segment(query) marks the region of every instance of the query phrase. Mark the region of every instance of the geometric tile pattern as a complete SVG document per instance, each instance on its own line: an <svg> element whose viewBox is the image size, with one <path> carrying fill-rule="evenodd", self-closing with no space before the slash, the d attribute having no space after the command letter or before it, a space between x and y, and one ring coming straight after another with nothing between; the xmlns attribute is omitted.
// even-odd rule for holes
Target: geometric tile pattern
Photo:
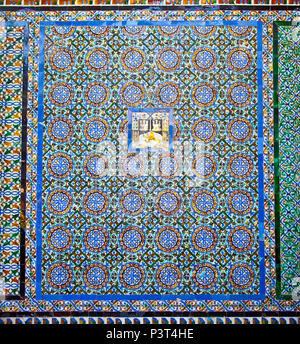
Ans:
<svg viewBox="0 0 300 344"><path fill-rule="evenodd" d="M257 99L262 99L262 90L257 88L262 76L261 64L261 26L255 22L223 22L221 26L210 22L179 23L155 22L99 22L83 24L75 22L42 23L40 45L38 167L37 264L41 285L37 284L38 298L45 299L85 297L90 298L155 299L161 295L171 299L190 297L196 299L262 297L261 268L264 264L263 245L260 240L263 228L263 195L258 193L262 186L262 155L258 156L262 143L262 109ZM176 145L170 154L150 150L148 155L127 153L127 112L130 107L159 107L172 108Z"/></svg>
<svg viewBox="0 0 300 344"><path fill-rule="evenodd" d="M275 172L277 176L276 180L276 211L277 259L278 263L277 278L277 289L279 296L284 298L291 297L298 291L300 286L299 227L300 215L299 198L300 194L299 173L299 151L300 147L299 134L299 123L300 93L299 80L300 64L299 57L300 27L289 22L276 22L274 25L276 34L274 42L274 52L275 56L274 61L275 90L277 91L277 97L274 103L275 116L274 120L275 134Z"/></svg>
<svg viewBox="0 0 300 344"><path fill-rule="evenodd" d="M0 102L1 109L0 126L0 152L1 160L0 183L1 187L0 194L0 214L1 218L0 231L0 295L4 295L6 298L15 297L24 292L24 280L22 287L20 278L23 274L24 262L24 227L24 186L25 182L24 173L25 171L24 152L22 154L22 140L25 140L26 146L26 129L23 124L26 122L26 113L25 84L23 75L26 70L27 58L27 49L26 45L27 41L27 27L25 23L13 23L15 24L0 25Z"/></svg>
<svg viewBox="0 0 300 344"><path fill-rule="evenodd" d="M25 318L29 322L40 321L39 317L53 317L54 322L61 320L55 318L56 312L62 312L65 317L76 317L77 312L98 317L111 316L117 312L126 312L136 316L136 312L150 312L154 316L166 316L160 312L167 312L172 316L178 312L188 312L205 314L205 321L210 321L208 317L219 312L218 316L223 317L230 316L228 312L246 315L256 311L264 317L267 312L273 321L288 322L287 318L274 319L284 313L290 316L299 310L299 300L279 300L276 294L275 230L274 205L274 146L273 105L273 21L293 21L298 15L297 11L276 10L230 10L226 11L221 9L205 11L200 7L194 10L186 9L181 11L160 9L135 11L41 11L12 12L6 11L1 12L1 20L9 22L17 20L27 21L29 25L29 49L28 92L27 97L28 101L27 114L28 121L27 134L27 182L26 189L27 193L26 220L26 260L25 299L12 301L4 300L0 302L1 314L9 322L10 317L20 317L27 316L29 311L36 318ZM189 299L165 300L161 298L154 300L95 300L89 299L85 300L80 298L66 301L58 300L37 300L36 287L37 276L36 269L36 245L37 165L38 94L39 47L40 25L41 21L95 21L101 21L109 20L116 21L136 21L140 20L155 21L185 20L190 21L238 21L242 22L253 21L258 21L262 23L262 39L263 79L260 84L263 88L263 146L264 160L263 164L264 174L264 234L260 239L264 241L265 247L265 263L262 270L263 279L265 283L265 297L261 300L194 300ZM88 319L78 319L79 323ZM20 321L20 318L14 318L13 321ZM263 322L268 320L259 318Z"/></svg>

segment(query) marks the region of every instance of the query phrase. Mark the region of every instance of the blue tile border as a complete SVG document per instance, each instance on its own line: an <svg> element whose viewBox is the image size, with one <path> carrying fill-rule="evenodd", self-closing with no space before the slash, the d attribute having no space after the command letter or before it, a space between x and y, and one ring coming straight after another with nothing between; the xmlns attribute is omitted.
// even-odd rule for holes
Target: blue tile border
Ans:
<svg viewBox="0 0 300 344"><path fill-rule="evenodd" d="M36 277L36 299L39 300L179 300L263 300L265 297L265 269L264 246L264 199L263 158L263 94L262 71L262 23L258 21L224 21L219 21L117 21L71 21L61 22L57 21L45 22L40 22L39 55L39 75L38 106L38 151L37 174L37 218L36 222L37 240ZM248 26L257 27L257 49L258 105L258 164L259 200L259 210L258 214L259 224L259 236L260 240L259 247L260 267L259 271L260 281L260 291L258 295L209 295L205 294L197 295L63 295L59 294L53 295L43 295L41 292L41 286L42 268L41 264L42 252L42 238L41 234L42 224L42 164L43 142L43 95L44 73L44 50L45 28L49 26L57 26L132 26L139 25L160 26L164 25L173 26Z"/></svg>

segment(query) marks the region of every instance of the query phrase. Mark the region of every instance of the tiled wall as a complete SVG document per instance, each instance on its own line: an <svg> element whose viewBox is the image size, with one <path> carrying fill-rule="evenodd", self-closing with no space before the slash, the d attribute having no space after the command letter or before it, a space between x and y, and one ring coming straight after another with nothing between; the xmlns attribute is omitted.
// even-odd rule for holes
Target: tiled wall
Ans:
<svg viewBox="0 0 300 344"><path fill-rule="evenodd" d="M125 11L111 11L45 12L40 11L1 12L1 21L10 23L17 21L28 22L29 28L28 79L28 92L23 93L28 101L27 112L27 140L24 147L28 149L27 164L26 230L23 232L26 243L26 261L24 256L19 261L19 266L26 266L26 275L15 281L25 286L25 293L20 300L18 289L15 293L19 300L13 300L9 298L11 291L4 291L8 299L0 301L1 314L5 323L16 322L36 323L41 322L75 322L79 323L141 321L134 319L105 318L105 312L164 312L206 312L206 317L175 319L179 321L227 323L250 322L271 323L298 322L297 318L292 316L299 310L299 302L293 293L292 281L297 274L293 264L297 259L297 249L287 250L280 244L295 245L290 233L293 229L294 223L282 221L279 230L275 231L275 222L278 227L281 218L276 218L274 206L275 202L274 183L274 151L273 64L273 23L277 21L290 23L298 17L298 11L225 11L219 10L206 12L202 10L181 12L171 11L134 11L129 13ZM39 77L40 21L105 21L148 20L146 21L175 20L196 20L206 22L215 20L224 21L253 21L262 23L262 50L263 70L262 77L263 97L262 101L264 122L263 129L263 146L259 153L264 155L264 231L260 238L265 247L261 281L265 286L261 299L257 300L188 300L123 300L105 300L83 299L63 300L45 299L36 293L41 279L37 272L37 253L41 247L37 244L38 234L36 225L38 200L37 195L37 181L38 117ZM254 318L236 319L226 315L229 312L261 312L261 316ZM279 92L281 96L287 89L284 85L287 79L286 74L279 74ZM17 153L13 158L19 173L20 169L20 144ZM281 53L281 33L285 30L279 32L279 53L289 61L292 57ZM69 312L87 312L86 318L77 318ZM280 133L288 136L296 130L288 124L289 131L285 132L281 126ZM288 50L292 55L294 42L289 39L283 44L288 45ZM284 186L295 188L295 178L291 184L277 184L284 193ZM54 318L57 311L66 312L66 318ZM294 208L294 204L289 197L282 205ZM282 314L274 316L271 312L290 312L287 320ZM219 317L209 318L210 312L224 312ZM24 316L24 312L37 313L31 318L17 318ZM286 146L281 145L279 154L286 154ZM155 320L148 321L173 322L172 318ZM19 178L13 183L21 191ZM24 59L17 55L20 59L17 66L24 64ZM17 236L17 247L24 247ZM20 119L20 109L13 113ZM104 312L94 318L93 312ZM282 293L278 288L278 282L282 283ZM15 130L20 137L20 126ZM287 78L295 79L292 72ZM22 220L18 229L22 232ZM289 240L280 240L281 235ZM263 318L269 311L270 317ZM287 296L283 301L281 293ZM10 116L12 112L8 111L6 115ZM286 165L288 172L291 165ZM281 273L285 274L281 281ZM222 215L218 218L222 222ZM14 224L10 219L10 226ZM281 263L281 270L277 267ZM19 76L13 80L18 81Z"/></svg>

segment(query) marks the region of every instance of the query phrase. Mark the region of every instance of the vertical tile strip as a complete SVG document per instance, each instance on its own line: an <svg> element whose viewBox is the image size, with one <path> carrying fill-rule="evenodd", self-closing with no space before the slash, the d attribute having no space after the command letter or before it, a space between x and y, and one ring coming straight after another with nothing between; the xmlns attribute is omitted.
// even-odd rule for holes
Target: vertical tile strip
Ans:
<svg viewBox="0 0 300 344"><path fill-rule="evenodd" d="M296 27L299 24L286 21L274 22L274 44L273 48L274 72L274 139L275 191L275 222L276 244L276 294L278 299L291 300L293 291L297 286L297 277L299 281L299 254L297 253L299 245L299 233L297 233L297 226L299 222L299 203L298 199L299 185L297 178L299 171L297 155L299 155L299 135L297 135L297 126L299 119L297 112L299 109L299 93L297 77L297 70L299 70L299 62L297 59L297 51L294 57L292 55L296 45L293 39L293 31L297 36Z"/></svg>
<svg viewBox="0 0 300 344"><path fill-rule="evenodd" d="M27 106L28 34L28 25L24 22L7 22L1 24L3 42L1 53L4 62L1 66L2 79L1 88L1 101L3 112L1 115L1 195L0 215L1 213L1 235L0 248L2 259L0 263L1 289L0 293L2 298L9 300L13 300L23 298L25 293L25 203L26 195L25 191L26 187L26 110ZM8 32L15 30L20 36L20 42L15 42L15 34L9 35ZM8 58L9 53L12 58Z"/></svg>

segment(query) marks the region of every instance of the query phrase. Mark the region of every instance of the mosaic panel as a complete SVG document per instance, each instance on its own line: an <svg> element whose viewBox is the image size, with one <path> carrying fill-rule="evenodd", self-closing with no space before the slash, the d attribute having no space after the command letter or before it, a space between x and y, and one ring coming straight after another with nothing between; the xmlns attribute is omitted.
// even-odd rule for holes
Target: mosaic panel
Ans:
<svg viewBox="0 0 300 344"><path fill-rule="evenodd" d="M210 316L227 317L231 313L239 317L240 311L245 316L250 315L254 312L263 312L263 317L267 314L275 321L288 322L284 314L296 314L299 309L299 300L281 300L277 298L275 285L276 277L274 211L274 197L273 180L274 176L273 135L273 39L273 22L285 20L292 21L300 14L296 11L267 11L217 10L205 11L200 7L194 10L188 9L184 11L149 10L133 11L65 11L5 12L1 12L1 21L25 20L29 22L29 63L28 112L27 203L26 244L26 262L25 299L18 301L0 301L1 315L6 323L27 321L29 322L50 321L52 316L53 322L66 321L70 318L55 318L55 312L63 312L66 317L76 317L77 312L83 312L88 315L93 314L100 323L103 316L113 316L119 312L128 312L136 316L134 312L151 312L152 314L164 316L161 312L170 312L170 314L180 314L177 312L192 312L197 316L196 312ZM36 281L40 282L39 277L36 273L36 197L37 175L38 83L38 70L39 42L40 30L39 25L41 21L95 21L137 21L141 20L154 21L167 21L174 20L195 21L226 21L262 21L263 46L262 50L263 66L263 113L264 119L263 123L264 181L264 233L261 237L265 245L265 263L261 270L266 289L265 297L261 300L254 300L244 299L234 300L232 294L228 300L211 300L207 297L202 300L188 299L164 300L160 298L155 300L132 300L128 299L104 300L82 299L81 296L66 301L60 300L41 300L37 298L36 287ZM11 321L10 316L26 316L27 312L31 312L37 318L16 318ZM267 322L265 318L252 318L254 322ZM242 322L242 318L225 318L229 321ZM186 134L185 127L181 125L181 137ZM210 317L204 320L210 323ZM151 103L151 108L158 107ZM80 318L79 322L88 321ZM283 317L277 320L277 316ZM151 318L153 322L157 318Z"/></svg>
<svg viewBox="0 0 300 344"><path fill-rule="evenodd" d="M39 118L38 190L42 195L38 197L38 248L37 257L38 275L41 279L41 297L51 298L57 295L69 297L96 295L107 295L111 298L141 297L155 299L160 295L202 298L213 296L220 298L242 295L261 297L260 266L263 262L263 246L259 240L259 228L263 230L262 197L258 191L262 184L262 156L257 156L262 134L262 112L257 100L261 98L257 86L261 79L261 27L257 22L237 23L196 22L189 26L187 22L137 22L117 23L93 22L83 25L76 22L60 23L43 23L41 39ZM128 154L126 140L130 132L135 143L135 120L126 131L128 107L156 107L160 105L172 108L177 148L174 141L174 153L166 154L163 148L156 154L152 149L146 154ZM158 126L156 113L152 129L142 134L144 141L159 142ZM144 117L150 115L148 110L140 121L142 133L147 124ZM161 129L167 125L167 134L172 123L161 120Z"/></svg>
<svg viewBox="0 0 300 344"><path fill-rule="evenodd" d="M24 158L24 151L22 154L22 126L24 119L25 104L26 100L23 96L23 90L25 90L25 82L23 75L26 70L27 58L26 38L28 29L25 23L20 23L6 24L0 23L0 104L1 108L0 123L0 146L1 160L0 183L1 187L0 194L0 214L1 218L0 237L0 295L7 298L12 297L16 297L24 292L24 286L20 285L21 281L22 269L21 264L24 265L24 246L22 230L24 227L24 197L21 205L21 193L24 193L24 166L22 166L21 159ZM23 140L25 139L23 127Z"/></svg>
<svg viewBox="0 0 300 344"><path fill-rule="evenodd" d="M299 52L300 30L299 25L288 22L277 22L275 25L276 36L274 42L275 66L274 65L275 89L277 92L275 104L275 135L276 141L275 162L278 175L276 181L276 198L277 252L278 267L277 272L277 291L280 297L286 298L296 297L300 287L299 226L299 119L300 98L299 77L300 68L299 59Z"/></svg>

